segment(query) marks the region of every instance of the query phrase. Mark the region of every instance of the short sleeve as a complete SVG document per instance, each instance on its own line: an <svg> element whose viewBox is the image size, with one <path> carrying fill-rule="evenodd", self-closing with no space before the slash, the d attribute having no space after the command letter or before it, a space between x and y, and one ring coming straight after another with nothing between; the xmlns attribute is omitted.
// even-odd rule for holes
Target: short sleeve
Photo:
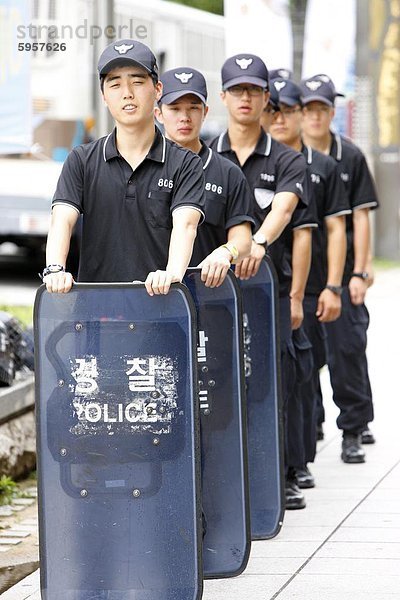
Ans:
<svg viewBox="0 0 400 600"><path fill-rule="evenodd" d="M325 201L324 212L324 217L334 216L338 216L350 213L350 208L349 201L346 189L339 172L336 162L332 158L329 162L326 179L326 188L324 196Z"/></svg>
<svg viewBox="0 0 400 600"><path fill-rule="evenodd" d="M301 205L306 206L308 203L308 196L306 188L307 183L306 180L307 166L304 156L300 153L293 151L285 152L280 155L277 167L277 186L275 192L275 194L282 192L289 192L295 194L301 201Z"/></svg>
<svg viewBox="0 0 400 600"><path fill-rule="evenodd" d="M252 214L252 196L250 188L244 175L240 169L226 159L223 159L228 170L228 189L227 202L225 214L225 227L228 229L244 222L249 222L253 229L255 222Z"/></svg>
<svg viewBox="0 0 400 600"><path fill-rule="evenodd" d="M58 204L69 204L81 213L84 213L83 201L84 175L83 160L79 153L79 148L74 148L68 156L63 166L52 201L52 207Z"/></svg>
<svg viewBox="0 0 400 600"><path fill-rule="evenodd" d="M205 185L202 162L200 158L193 153L188 151L185 155L175 181L171 206L171 212L179 208L186 207L192 207L200 211L204 220L205 196Z"/></svg>

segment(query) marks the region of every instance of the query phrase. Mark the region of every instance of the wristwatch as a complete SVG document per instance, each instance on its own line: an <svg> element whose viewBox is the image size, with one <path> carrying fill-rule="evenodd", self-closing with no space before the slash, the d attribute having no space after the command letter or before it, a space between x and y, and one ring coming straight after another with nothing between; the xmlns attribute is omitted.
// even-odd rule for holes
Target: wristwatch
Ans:
<svg viewBox="0 0 400 600"><path fill-rule="evenodd" d="M370 277L369 276L368 272L362 271L364 272L354 272L352 273L352 277L357 277L363 279L361 280L366 280Z"/></svg>
<svg viewBox="0 0 400 600"><path fill-rule="evenodd" d="M65 270L64 266L57 264L50 264L45 267L41 275L42 279L46 276L50 274L52 274L60 272L64 272Z"/></svg>
<svg viewBox="0 0 400 600"><path fill-rule="evenodd" d="M220 247L224 248L229 251L232 257L231 262L235 260L239 257L239 252L236 246L233 244L229 242L228 242L224 244Z"/></svg>
<svg viewBox="0 0 400 600"><path fill-rule="evenodd" d="M253 235L252 239L253 239L255 243L262 245L263 245L267 248L268 245L267 240L264 234L260 231L259 231Z"/></svg>
<svg viewBox="0 0 400 600"><path fill-rule="evenodd" d="M343 288L341 287L343 286L337 286L328 284L324 287L329 290L335 294L341 296Z"/></svg>

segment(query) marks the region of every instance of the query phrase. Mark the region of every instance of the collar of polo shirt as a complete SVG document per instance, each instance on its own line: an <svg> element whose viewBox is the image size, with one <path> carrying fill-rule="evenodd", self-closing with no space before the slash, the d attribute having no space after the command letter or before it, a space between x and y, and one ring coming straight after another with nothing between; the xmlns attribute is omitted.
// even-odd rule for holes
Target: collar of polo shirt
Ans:
<svg viewBox="0 0 400 600"><path fill-rule="evenodd" d="M155 128L155 135L153 143L146 157L147 158L154 161L164 163L165 159L166 145L166 141L164 136L156 126ZM113 158L120 156L116 142L116 127L105 139L103 146L103 157L105 162Z"/></svg>

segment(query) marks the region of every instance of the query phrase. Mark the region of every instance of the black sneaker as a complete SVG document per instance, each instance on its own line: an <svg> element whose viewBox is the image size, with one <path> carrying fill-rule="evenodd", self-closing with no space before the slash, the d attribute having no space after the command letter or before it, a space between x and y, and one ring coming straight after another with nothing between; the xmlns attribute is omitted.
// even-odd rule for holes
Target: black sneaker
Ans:
<svg viewBox="0 0 400 600"><path fill-rule="evenodd" d="M296 475L291 473L286 479L285 484L285 499L286 503L285 505L287 510L294 510L306 508L306 504L304 495L301 491L297 484Z"/></svg>
<svg viewBox="0 0 400 600"><path fill-rule="evenodd" d="M369 428L368 427L363 431L361 433L361 443L364 444L375 444L376 440L373 434Z"/></svg>
<svg viewBox="0 0 400 600"><path fill-rule="evenodd" d="M306 465L301 468L296 468L296 475L298 486L301 489L315 488L315 481L314 477Z"/></svg>
<svg viewBox="0 0 400 600"><path fill-rule="evenodd" d="M341 459L346 463L365 463L365 452L361 445L361 435L356 434L347 432L343 432L342 448Z"/></svg>

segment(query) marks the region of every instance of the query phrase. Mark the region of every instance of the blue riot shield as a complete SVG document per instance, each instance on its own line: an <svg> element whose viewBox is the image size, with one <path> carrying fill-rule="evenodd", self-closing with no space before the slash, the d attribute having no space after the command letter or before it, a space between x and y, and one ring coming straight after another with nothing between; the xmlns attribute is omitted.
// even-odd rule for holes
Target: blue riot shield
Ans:
<svg viewBox="0 0 400 600"><path fill-rule="evenodd" d="M245 398L243 355L243 334L241 296L234 274L229 272L223 284L216 288L207 288L201 280L201 269L189 269L185 278L185 282L193 296L197 311L198 336L197 340L202 469L202 502L204 530L203 552L204 572L206 578L232 577L244 571L248 561L251 541L250 536Z"/></svg>
<svg viewBox="0 0 400 600"><path fill-rule="evenodd" d="M277 535L282 525L284 510L283 434L282 405L279 380L280 372L279 330L276 308L277 304L277 277L271 260L267 257L263 260L256 276L240 282L243 297L244 343L248 425L248 449L250 493L251 529L252 540L267 539Z"/></svg>
<svg viewBox="0 0 400 600"><path fill-rule="evenodd" d="M190 294L184 286L175 283L168 295L149 297L143 284L76 284L68 294L50 294L41 286L35 304L36 395L37 407L40 551L42 599L49 600L197 600L202 596L201 525L200 492L199 417L197 404L195 310Z"/></svg>

